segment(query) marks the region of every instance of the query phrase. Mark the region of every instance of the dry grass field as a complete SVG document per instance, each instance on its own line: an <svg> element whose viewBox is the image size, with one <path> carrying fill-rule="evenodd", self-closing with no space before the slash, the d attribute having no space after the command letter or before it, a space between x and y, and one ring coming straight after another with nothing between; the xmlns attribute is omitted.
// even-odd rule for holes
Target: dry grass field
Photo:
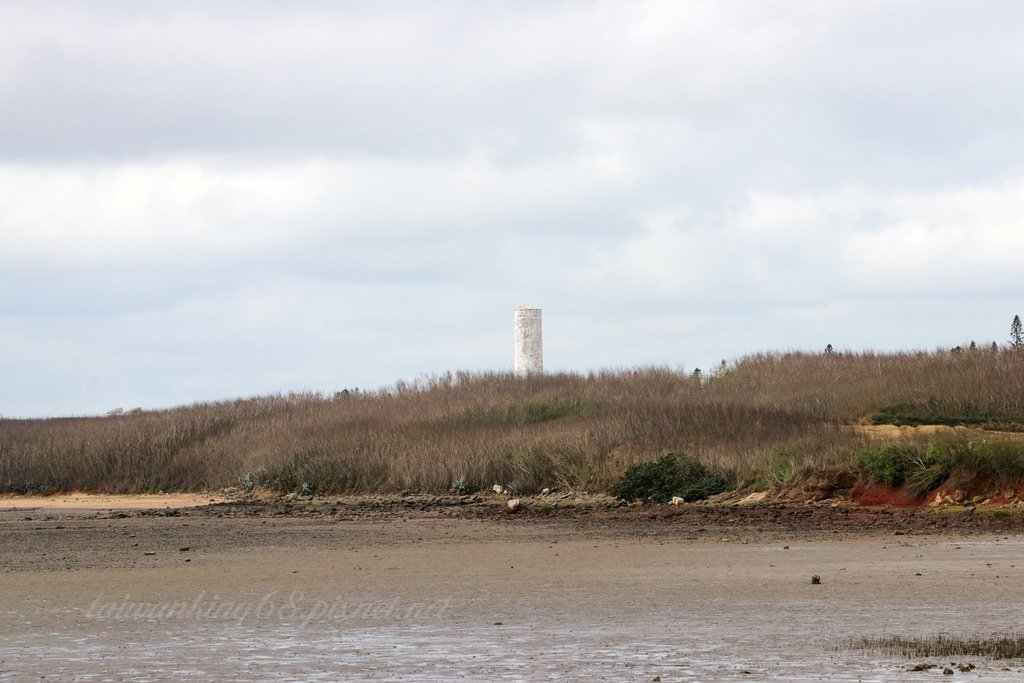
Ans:
<svg viewBox="0 0 1024 683"><path fill-rule="evenodd" d="M584 491L606 491L632 463L653 460L668 452L687 452L735 487L783 489L827 472L848 471L860 480L901 487L909 480L926 492L955 476L965 487L971 477L984 479L986 486L1013 486L1024 472L1024 449L1001 433L1024 430L1024 352L973 350L898 353L775 353L750 356L699 375L662 368L542 375L519 380L510 374L444 374L373 391L268 396L108 417L0 421L0 493L79 491L113 493L190 492L234 488L313 493L471 492L499 483L517 492L533 493L547 487ZM900 430L886 445L858 425L969 425L972 436L938 430Z"/></svg>

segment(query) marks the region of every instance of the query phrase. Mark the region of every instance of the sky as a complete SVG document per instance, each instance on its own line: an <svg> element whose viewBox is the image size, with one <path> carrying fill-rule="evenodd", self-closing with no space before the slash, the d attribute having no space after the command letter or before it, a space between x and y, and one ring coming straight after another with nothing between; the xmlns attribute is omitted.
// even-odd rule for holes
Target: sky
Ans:
<svg viewBox="0 0 1024 683"><path fill-rule="evenodd" d="M437 1L395 2L142 0L75 2L0 0L0 416L99 415L115 407L150 409L278 392L371 389L451 371L509 371L513 362L512 310L522 304L543 308L545 369L580 371L659 365L690 371L765 350L926 350L976 341L1006 341L1012 316L1024 311L1024 4L1016 0L819 0Z"/></svg>

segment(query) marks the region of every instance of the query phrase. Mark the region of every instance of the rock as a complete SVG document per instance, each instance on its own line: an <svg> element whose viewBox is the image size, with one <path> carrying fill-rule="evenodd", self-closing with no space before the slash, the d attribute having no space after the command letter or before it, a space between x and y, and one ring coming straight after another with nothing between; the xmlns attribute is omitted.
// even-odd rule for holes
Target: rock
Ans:
<svg viewBox="0 0 1024 683"><path fill-rule="evenodd" d="M505 493L504 489L501 485L495 484L492 488L493 491L499 495Z"/></svg>
<svg viewBox="0 0 1024 683"><path fill-rule="evenodd" d="M545 488L541 491L541 495L547 495L550 493L550 489L549 488Z"/></svg>
<svg viewBox="0 0 1024 683"><path fill-rule="evenodd" d="M187 552L190 550L190 546L182 546L184 547L180 547L179 550L181 552Z"/></svg>
<svg viewBox="0 0 1024 683"><path fill-rule="evenodd" d="M935 665L928 663L920 663L906 670L912 672L924 671L932 669Z"/></svg>
<svg viewBox="0 0 1024 683"><path fill-rule="evenodd" d="M949 668L950 667L945 667L943 670L943 674L946 675L953 675L954 673L953 669Z"/></svg>
<svg viewBox="0 0 1024 683"><path fill-rule="evenodd" d="M685 503L685 500L681 497L677 496L673 496L670 502L671 505L681 505Z"/></svg>
<svg viewBox="0 0 1024 683"><path fill-rule="evenodd" d="M755 492L748 495L737 502L738 505L747 505L757 503L765 500L768 495L768 491L762 491L758 492Z"/></svg>
<svg viewBox="0 0 1024 683"><path fill-rule="evenodd" d="M971 663L961 663L956 666L960 672L968 672L974 669L976 666Z"/></svg>
<svg viewBox="0 0 1024 683"><path fill-rule="evenodd" d="M522 506L520 499L516 498L507 501L506 506L507 511L512 513L516 512L520 510Z"/></svg>
<svg viewBox="0 0 1024 683"><path fill-rule="evenodd" d="M819 575L814 575L811 577L811 581L812 585L820 585L821 583L821 579Z"/></svg>

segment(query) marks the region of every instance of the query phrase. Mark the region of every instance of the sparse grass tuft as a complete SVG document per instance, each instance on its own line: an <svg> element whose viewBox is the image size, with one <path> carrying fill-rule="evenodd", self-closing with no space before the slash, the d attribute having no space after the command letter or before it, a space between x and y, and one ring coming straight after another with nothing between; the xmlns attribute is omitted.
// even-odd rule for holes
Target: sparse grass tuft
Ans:
<svg viewBox="0 0 1024 683"><path fill-rule="evenodd" d="M943 633L934 635L913 637L896 635L855 639L845 643L850 648L901 656L908 658L978 656L989 657L993 659L1013 659L1024 658L1024 633L1012 633L986 637L978 636L961 636Z"/></svg>

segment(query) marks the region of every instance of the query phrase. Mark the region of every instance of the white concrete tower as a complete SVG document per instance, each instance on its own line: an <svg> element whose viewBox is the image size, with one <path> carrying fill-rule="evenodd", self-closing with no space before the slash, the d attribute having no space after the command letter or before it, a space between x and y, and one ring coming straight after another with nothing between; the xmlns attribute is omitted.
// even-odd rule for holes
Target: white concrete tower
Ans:
<svg viewBox="0 0 1024 683"><path fill-rule="evenodd" d="M529 306L523 306L515 309L514 321L515 335L515 374L520 377L543 372L542 325L540 308Z"/></svg>

